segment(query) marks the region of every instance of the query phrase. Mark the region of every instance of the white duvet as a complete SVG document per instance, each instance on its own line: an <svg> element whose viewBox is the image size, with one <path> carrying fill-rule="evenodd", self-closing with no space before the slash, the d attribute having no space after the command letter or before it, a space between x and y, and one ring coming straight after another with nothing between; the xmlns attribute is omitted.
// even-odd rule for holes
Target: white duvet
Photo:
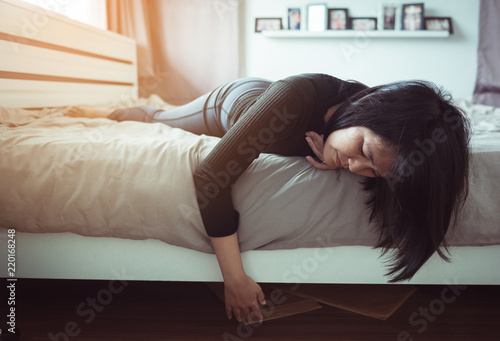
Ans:
<svg viewBox="0 0 500 341"><path fill-rule="evenodd" d="M206 252L212 252L196 202L192 173L217 142L219 138L196 135L164 125L135 122L116 122L106 119L65 118L58 110L29 111L18 109L0 108L0 226L26 232L72 232L86 236L107 236L136 239L158 239L167 243ZM233 187L234 205L240 213L239 241L242 251L253 249L272 249L348 245L375 245L377 238L367 221L368 211L363 203L366 197L359 183L360 177L345 171L318 171L303 158L262 154L240 178ZM473 143L474 149L470 196L460 217L459 228L448 237L450 245L481 245L500 244L500 109L460 103L473 116L476 133ZM165 106L155 96L148 103Z"/></svg>

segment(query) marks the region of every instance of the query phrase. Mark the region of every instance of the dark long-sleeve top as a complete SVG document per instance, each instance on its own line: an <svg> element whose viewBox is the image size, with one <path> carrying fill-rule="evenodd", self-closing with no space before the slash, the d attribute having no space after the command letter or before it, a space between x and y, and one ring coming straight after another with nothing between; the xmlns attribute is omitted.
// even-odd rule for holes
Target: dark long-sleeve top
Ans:
<svg viewBox="0 0 500 341"><path fill-rule="evenodd" d="M347 82L326 74L302 74L283 79L272 83L265 92L256 97L255 95L242 96L233 106L231 116L239 118L199 166L195 172L194 177L198 203L204 225L208 235L212 237L221 237L230 235L236 232L238 227L239 213L234 209L231 194L231 186L261 152L272 153L288 156L315 156L305 139L305 131L315 131L321 134L325 128L324 116L329 108L344 101L353 94L365 88L362 84L355 82Z"/></svg>

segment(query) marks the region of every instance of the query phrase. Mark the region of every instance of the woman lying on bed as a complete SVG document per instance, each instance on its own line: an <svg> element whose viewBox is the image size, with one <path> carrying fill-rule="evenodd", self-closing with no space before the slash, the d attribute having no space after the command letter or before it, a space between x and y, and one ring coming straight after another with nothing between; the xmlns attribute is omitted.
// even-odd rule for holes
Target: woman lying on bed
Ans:
<svg viewBox="0 0 500 341"><path fill-rule="evenodd" d="M261 287L245 274L240 255L237 234L239 216L232 203L231 186L261 152L293 156L305 156L314 167L323 170L335 170L343 168L365 177L364 188L371 194L367 203L371 208L371 219L378 223L380 235L378 246L387 251L392 248L396 249L389 273L394 281L410 279L434 252L447 259L440 246L445 244L444 236L455 218L467 194L469 161L469 123L460 109L431 82L411 81L388 84L369 88L357 82L348 82L325 74L302 74L274 82L253 78L240 79L224 85L188 104L166 111L144 106L117 110L112 112L72 106L65 114L69 116L105 117L118 121L129 120L163 123L195 133L222 137L220 141L195 172L194 178L199 206L205 228L214 248L224 279L227 317L249 323L263 320L259 305L266 302ZM317 205L329 205L326 201Z"/></svg>

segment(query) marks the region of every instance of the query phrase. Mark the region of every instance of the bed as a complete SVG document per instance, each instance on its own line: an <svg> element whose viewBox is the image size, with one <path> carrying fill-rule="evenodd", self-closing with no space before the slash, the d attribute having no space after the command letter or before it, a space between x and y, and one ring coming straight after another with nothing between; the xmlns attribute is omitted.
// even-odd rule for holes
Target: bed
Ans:
<svg viewBox="0 0 500 341"><path fill-rule="evenodd" d="M0 4L0 45L2 56L0 64L0 171L0 247L6 255L10 229L15 229L17 278L161 280L166 281L222 281L221 275L197 210L191 173L218 141L216 137L198 136L160 124L65 117L62 113L66 106L82 104L110 108L147 104L167 109L172 106L155 96L138 99L136 48L134 40L109 32L99 30L19 1L3 0ZM390 255L381 256L380 250L372 248L378 239L369 222L359 177L343 170L324 172L316 170L303 158L263 154L233 186L234 205L241 215L239 237L244 266L248 274L258 282L301 283L388 283L386 263ZM470 114L475 129L470 195L458 222L458 229L448 236L452 262L448 263L434 255L408 284L500 284L500 273L491 270L500 257L500 109L475 105L463 100L458 103ZM4 261L0 269L2 278L10 275Z"/></svg>

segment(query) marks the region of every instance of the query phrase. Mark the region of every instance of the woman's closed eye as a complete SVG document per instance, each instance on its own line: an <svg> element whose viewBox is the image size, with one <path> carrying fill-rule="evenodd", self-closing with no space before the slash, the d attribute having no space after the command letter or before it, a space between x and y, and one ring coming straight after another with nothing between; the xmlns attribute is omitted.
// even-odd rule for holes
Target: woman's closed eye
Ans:
<svg viewBox="0 0 500 341"><path fill-rule="evenodd" d="M363 143L361 143L359 150L362 157L370 161L373 167L373 161L369 156L368 158L366 153L365 155L364 148L365 144ZM370 170L372 174L373 177L382 177L381 175L376 172L374 168L371 168Z"/></svg>
<svg viewBox="0 0 500 341"><path fill-rule="evenodd" d="M365 158L366 158L366 156L363 150L364 144L365 143L361 143L359 150L361 155Z"/></svg>

